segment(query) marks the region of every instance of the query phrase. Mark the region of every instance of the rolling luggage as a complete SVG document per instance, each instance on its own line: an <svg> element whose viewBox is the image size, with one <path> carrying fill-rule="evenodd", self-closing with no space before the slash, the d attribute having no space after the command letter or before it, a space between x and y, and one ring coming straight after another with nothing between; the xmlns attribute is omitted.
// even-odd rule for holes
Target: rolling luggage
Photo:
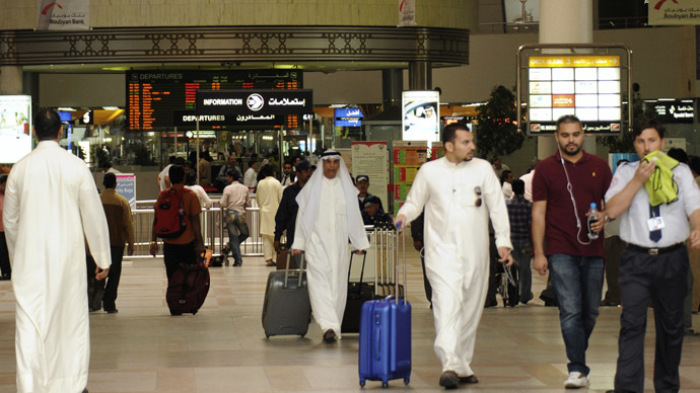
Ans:
<svg viewBox="0 0 700 393"><path fill-rule="evenodd" d="M307 333L311 317L311 310L303 258L301 264L302 269L289 269L289 260L292 256L290 251L287 256L286 269L269 273L265 294L262 315L262 324L267 338L277 335L297 335L304 337Z"/></svg>
<svg viewBox="0 0 700 393"><path fill-rule="evenodd" d="M180 268L175 271L168 284L166 295L166 299L171 315L180 315L184 313L189 313L196 314L203 304L209 291L210 283L210 275L204 258L200 258L195 264L180 264Z"/></svg>
<svg viewBox="0 0 700 393"><path fill-rule="evenodd" d="M341 325L341 333L359 333L360 329L360 319L362 304L367 301L375 299L374 286L369 283L363 282L364 271L367 253L363 254L362 265L359 282L348 282L348 291L345 308ZM353 252L350 257L350 266L349 273L350 273L353 260L353 256L357 254ZM348 278L351 276L348 273Z"/></svg>
<svg viewBox="0 0 700 393"><path fill-rule="evenodd" d="M360 387L364 386L367 380L381 381L384 388L388 387L388 381L401 378L407 386L410 382L411 366L411 305L405 298L392 295L384 299L368 301L363 304L361 316L358 365ZM398 279L398 262L399 252L398 233L395 237L395 245L392 250L394 254L394 277ZM400 293L397 279L395 285L395 293ZM406 282L406 269L404 261L404 270L403 281ZM404 255L402 250L400 257Z"/></svg>

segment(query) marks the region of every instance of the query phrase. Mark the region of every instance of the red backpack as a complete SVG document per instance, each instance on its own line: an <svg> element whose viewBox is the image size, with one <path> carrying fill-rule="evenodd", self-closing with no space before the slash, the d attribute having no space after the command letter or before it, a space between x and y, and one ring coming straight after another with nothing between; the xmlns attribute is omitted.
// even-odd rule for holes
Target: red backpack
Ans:
<svg viewBox="0 0 700 393"><path fill-rule="evenodd" d="M172 188L162 191L159 195L155 205L156 225L155 224L156 235L161 238L168 239L173 239L178 237L186 230L187 224L187 219L184 207L184 194L192 191L185 188L178 190Z"/></svg>

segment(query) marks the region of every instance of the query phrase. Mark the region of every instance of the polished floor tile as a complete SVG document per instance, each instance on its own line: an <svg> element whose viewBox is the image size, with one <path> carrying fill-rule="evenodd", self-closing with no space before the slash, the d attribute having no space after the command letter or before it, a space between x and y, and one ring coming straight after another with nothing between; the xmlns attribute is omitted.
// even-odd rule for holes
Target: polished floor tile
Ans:
<svg viewBox="0 0 700 393"><path fill-rule="evenodd" d="M118 301L119 314L92 313L91 318L92 353L89 387L91 393L138 393L169 392L173 393L262 392L304 393L382 391L381 383L368 381L364 389L359 387L357 368L358 336L346 333L338 343L329 345L322 342L320 329L313 322L306 337L274 337L266 340L261 324L261 312L266 280L271 269L264 266L262 258L245 258L243 267L211 268L211 291L204 306L197 315L170 317L164 298L166 280L162 259L125 260ZM566 371L566 360L558 322L558 311L535 300L528 305L512 308L496 307L485 310L479 329L473 367L480 380L478 385L463 386L458 390L467 392L532 393L562 392ZM408 260L408 295L413 307L413 369L409 386L398 380L390 382L390 391L439 392L440 365L432 349L434 331L432 315L424 295L419 258L411 251ZM589 392L602 392L612 387L616 359L620 309L615 307L600 308L601 314L587 354L592 371ZM0 393L15 391L14 325L14 301L10 282L0 282ZM691 337L685 341L681 371L683 392L700 392L700 337ZM649 333L645 344L647 387L652 392L653 323L649 323ZM544 284L543 278L535 276L533 292L539 294Z"/></svg>

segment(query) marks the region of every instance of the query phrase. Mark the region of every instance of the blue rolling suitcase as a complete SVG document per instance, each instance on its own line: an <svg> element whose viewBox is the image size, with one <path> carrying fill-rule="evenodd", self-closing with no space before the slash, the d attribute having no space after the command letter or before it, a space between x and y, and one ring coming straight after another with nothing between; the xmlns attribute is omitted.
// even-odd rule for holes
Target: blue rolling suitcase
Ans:
<svg viewBox="0 0 700 393"><path fill-rule="evenodd" d="M411 366L411 306L404 296L400 298L395 295L391 295L384 299L368 301L363 304L361 314L359 346L359 380L360 386L364 387L366 380L381 381L384 388L388 387L388 381L401 378L407 386L410 382ZM396 238L394 250L394 255L398 257L398 234L395 234ZM398 258L394 258L394 269L398 278ZM398 279L395 279L396 293L398 293ZM404 282L406 279L406 270L404 264Z"/></svg>

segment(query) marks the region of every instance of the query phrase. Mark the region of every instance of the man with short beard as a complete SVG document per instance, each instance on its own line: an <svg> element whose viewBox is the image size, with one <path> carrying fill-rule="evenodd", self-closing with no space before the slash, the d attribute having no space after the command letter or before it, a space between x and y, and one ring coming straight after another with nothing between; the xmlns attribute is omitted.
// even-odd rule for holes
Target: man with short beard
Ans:
<svg viewBox="0 0 700 393"><path fill-rule="evenodd" d="M605 160L582 150L584 135L580 121L576 116L569 115L558 118L555 136L559 150L553 155L545 159L537 166L533 181L532 230L534 254L533 268L544 276L549 268L560 311L560 325L567 353L569 378L563 383L567 389L587 387L589 370L585 357L589 338L594 328L600 305L604 273L604 235L592 239L588 238L587 223L587 213L592 202L602 206L605 193L612 179L611 171ZM594 232L602 232L605 222L605 211L600 211L597 220L591 227Z"/></svg>

